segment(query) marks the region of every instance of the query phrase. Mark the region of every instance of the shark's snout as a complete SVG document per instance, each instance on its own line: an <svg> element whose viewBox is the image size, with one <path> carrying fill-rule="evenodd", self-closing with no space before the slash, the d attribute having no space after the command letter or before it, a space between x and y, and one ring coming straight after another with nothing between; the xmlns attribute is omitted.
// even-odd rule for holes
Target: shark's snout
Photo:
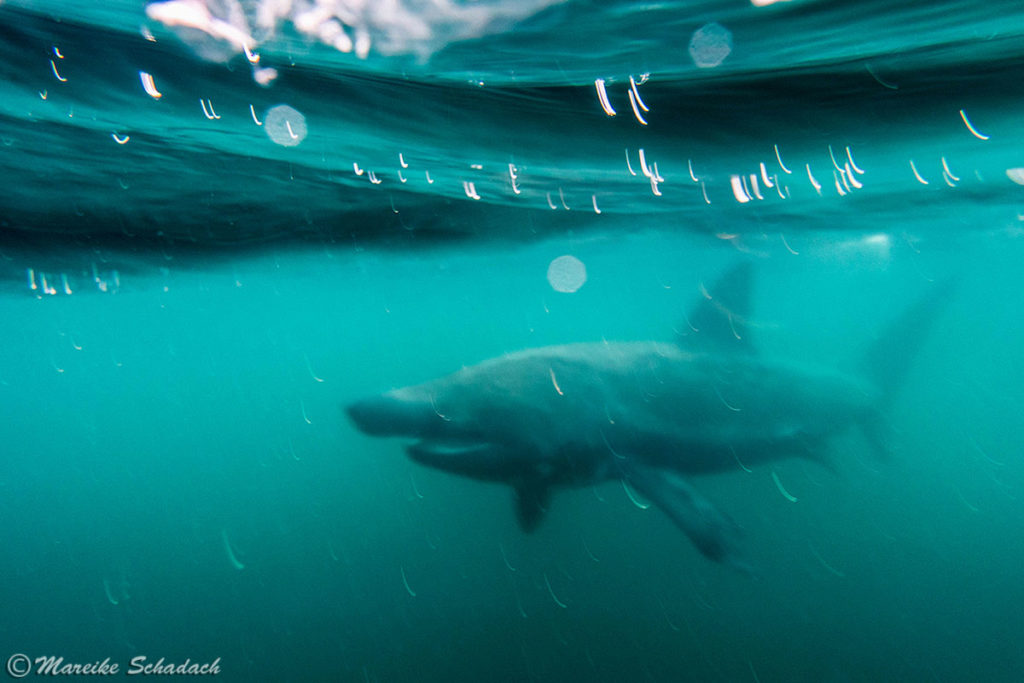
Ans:
<svg viewBox="0 0 1024 683"><path fill-rule="evenodd" d="M429 404L418 401L406 400L389 393L360 400L352 403L345 407L345 411L360 431L372 436L419 436L428 432L432 424L438 422L438 415Z"/></svg>

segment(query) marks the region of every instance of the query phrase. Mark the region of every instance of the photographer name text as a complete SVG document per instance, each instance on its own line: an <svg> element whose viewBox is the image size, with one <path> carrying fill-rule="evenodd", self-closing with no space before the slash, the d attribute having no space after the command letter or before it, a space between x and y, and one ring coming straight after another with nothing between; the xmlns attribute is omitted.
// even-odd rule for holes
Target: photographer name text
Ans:
<svg viewBox="0 0 1024 683"><path fill-rule="evenodd" d="M38 676L47 676L116 675L122 673L129 676L140 675L168 675L197 676L216 675L220 673L220 656L210 662L194 662L188 657L182 662L169 661L162 656L155 661L143 655L133 657L126 668L122 669L121 663L112 661L109 657L102 660L84 663L66 661L64 657L51 655L32 658L23 654L15 654L7 659L7 673L13 678L23 678L31 674Z"/></svg>

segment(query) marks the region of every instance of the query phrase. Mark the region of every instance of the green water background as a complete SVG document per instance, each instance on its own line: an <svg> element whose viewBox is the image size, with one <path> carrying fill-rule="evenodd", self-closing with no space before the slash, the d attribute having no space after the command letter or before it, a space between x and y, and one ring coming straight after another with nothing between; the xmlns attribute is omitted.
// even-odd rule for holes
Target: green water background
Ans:
<svg viewBox="0 0 1024 683"><path fill-rule="evenodd" d="M760 576L757 581L705 561L656 509L636 509L617 483L559 494L541 531L526 537L515 527L510 491L425 470L407 461L397 442L362 437L344 419L339 406L362 395L427 378L518 348L580 340L670 338L703 278L710 278L739 255L691 237L652 233L626 237L555 240L498 249L441 248L425 253L273 250L261 257L153 278L109 297L7 298L3 340L3 477L5 642L19 650L77 657L222 657L229 678L420 680L610 678L697 679L770 680L967 679L1012 680L1018 667L1021 464L1016 454L1021 414L1016 240L966 248L894 246L883 263L869 247L857 257L838 257L843 237L792 239L795 257L776 240L758 264L755 310L762 352L843 365L932 278L965 272L961 289L926 344L890 417L898 427L893 462L879 463L858 433L838 438L829 453L838 473L799 460L773 467L796 504L783 498L767 467L702 479L698 485L742 524ZM555 293L544 278L548 262L570 252L587 264L589 280L576 294Z"/></svg>

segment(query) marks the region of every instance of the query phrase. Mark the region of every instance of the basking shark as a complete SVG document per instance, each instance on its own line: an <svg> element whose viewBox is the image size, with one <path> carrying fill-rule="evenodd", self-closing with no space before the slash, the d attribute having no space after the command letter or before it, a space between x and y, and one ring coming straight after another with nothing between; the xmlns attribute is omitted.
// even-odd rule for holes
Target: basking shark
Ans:
<svg viewBox="0 0 1024 683"><path fill-rule="evenodd" d="M507 483L513 488L518 521L526 532L536 528L548 508L552 490L619 479L662 509L708 559L747 569L740 547L741 528L690 484L693 476L739 469L789 457L807 457L825 462L822 455L830 437L859 426L874 446L884 451L886 439L884 413L950 287L936 284L887 328L861 358L860 371L852 373L760 355L755 348L749 317L752 266L741 262L709 289L704 287L677 340L579 343L528 349L494 358L430 381L389 391L348 405L347 413L360 431L373 436L399 436L416 440L405 448L415 462L482 481Z"/></svg>

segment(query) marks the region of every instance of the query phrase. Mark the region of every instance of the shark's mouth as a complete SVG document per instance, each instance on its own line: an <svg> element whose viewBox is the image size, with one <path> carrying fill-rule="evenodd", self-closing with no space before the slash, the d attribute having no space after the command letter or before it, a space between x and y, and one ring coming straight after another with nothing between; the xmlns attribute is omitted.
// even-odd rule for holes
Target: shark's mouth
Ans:
<svg viewBox="0 0 1024 683"><path fill-rule="evenodd" d="M489 441L464 439L424 439L407 446L406 451L413 460L428 466L477 479L493 481L501 481L506 479L516 459L508 457L506 449Z"/></svg>

